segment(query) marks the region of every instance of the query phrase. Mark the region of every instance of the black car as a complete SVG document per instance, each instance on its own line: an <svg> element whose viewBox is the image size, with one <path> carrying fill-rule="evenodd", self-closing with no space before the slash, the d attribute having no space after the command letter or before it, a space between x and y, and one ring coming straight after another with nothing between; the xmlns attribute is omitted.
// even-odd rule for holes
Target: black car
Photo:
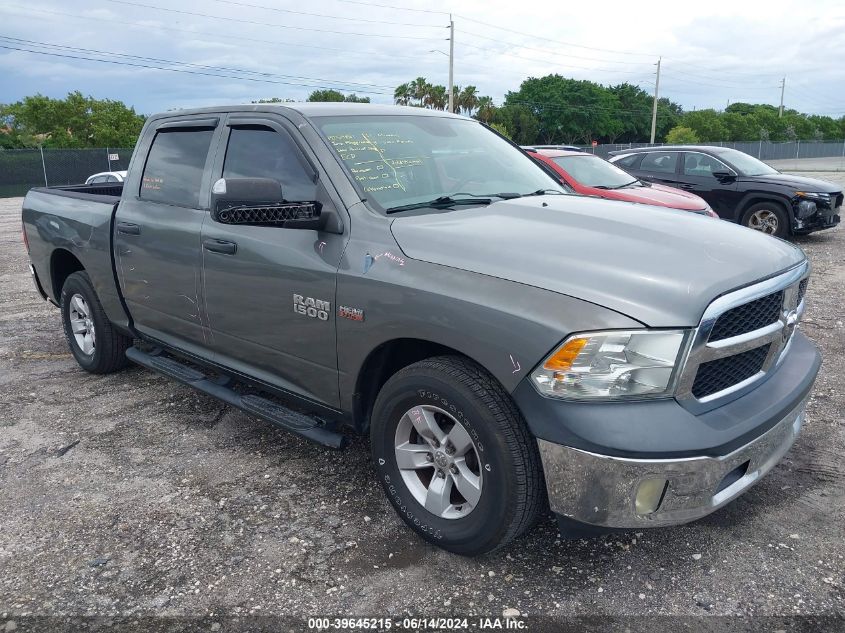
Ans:
<svg viewBox="0 0 845 633"><path fill-rule="evenodd" d="M843 197L842 188L826 181L781 173L756 158L734 149L714 146L662 146L612 152L610 160L639 179L663 184L690 191L705 199L720 217L780 237L806 233L832 227L839 223Z"/></svg>

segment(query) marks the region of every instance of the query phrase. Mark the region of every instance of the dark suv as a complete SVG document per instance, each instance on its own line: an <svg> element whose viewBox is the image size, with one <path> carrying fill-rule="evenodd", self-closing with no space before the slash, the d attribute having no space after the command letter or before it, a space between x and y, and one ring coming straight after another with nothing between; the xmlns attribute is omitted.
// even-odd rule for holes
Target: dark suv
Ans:
<svg viewBox="0 0 845 633"><path fill-rule="evenodd" d="M691 191L705 199L720 217L778 237L806 233L832 227L839 223L843 196L841 187L825 181L780 173L765 163L747 154L734 149L712 146L663 146L612 152L609 160L638 178Z"/></svg>

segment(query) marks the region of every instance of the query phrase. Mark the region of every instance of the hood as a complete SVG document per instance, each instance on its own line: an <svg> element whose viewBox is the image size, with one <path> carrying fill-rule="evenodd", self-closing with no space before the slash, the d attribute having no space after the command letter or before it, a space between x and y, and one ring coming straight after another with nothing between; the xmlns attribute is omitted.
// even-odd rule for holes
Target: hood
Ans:
<svg viewBox="0 0 845 633"><path fill-rule="evenodd" d="M624 188L601 191L601 197L616 199L691 211L701 211L707 207L706 202L697 195L678 189L662 185L653 184L649 186L633 186Z"/></svg>
<svg viewBox="0 0 845 633"><path fill-rule="evenodd" d="M830 182L818 179L788 174L777 173L757 176L751 176L741 177L741 180L749 182L764 183L779 185L802 191L834 193L842 191L842 187Z"/></svg>
<svg viewBox="0 0 845 633"><path fill-rule="evenodd" d="M787 242L729 223L690 213L577 196L546 196L493 203L487 207L461 208L446 212L395 218L391 229L402 251L410 258L500 278L579 298L617 311L650 326L696 326L707 305L717 296L791 268L806 259L802 251Z"/></svg>

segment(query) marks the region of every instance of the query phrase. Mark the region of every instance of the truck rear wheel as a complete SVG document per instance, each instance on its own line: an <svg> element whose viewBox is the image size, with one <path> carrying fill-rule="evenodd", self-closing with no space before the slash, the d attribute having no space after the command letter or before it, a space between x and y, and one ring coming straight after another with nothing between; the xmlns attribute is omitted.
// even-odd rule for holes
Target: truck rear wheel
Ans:
<svg viewBox="0 0 845 633"><path fill-rule="evenodd" d="M371 421L371 448L379 477L391 503L404 521L426 540L452 552L464 555L478 555L499 548L526 531L532 526L545 503L540 461L536 443L508 394L491 376L475 363L458 356L444 356L424 360L402 369L388 380L377 397Z"/></svg>
<svg viewBox="0 0 845 633"><path fill-rule="evenodd" d="M62 288L60 300L61 313L65 335L72 354L80 366L88 372L102 374L115 372L129 364L124 352L132 345L132 339L115 331L107 317L86 272L80 271L68 276Z"/></svg>

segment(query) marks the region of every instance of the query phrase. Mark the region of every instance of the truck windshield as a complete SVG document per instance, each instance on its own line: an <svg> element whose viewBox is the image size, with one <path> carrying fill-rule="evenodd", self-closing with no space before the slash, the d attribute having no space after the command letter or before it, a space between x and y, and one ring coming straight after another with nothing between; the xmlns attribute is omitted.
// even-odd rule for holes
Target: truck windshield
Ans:
<svg viewBox="0 0 845 633"><path fill-rule="evenodd" d="M353 177L369 198L386 210L447 198L479 197L479 204L487 204L503 197L516 197L541 192L564 193L562 187L522 152L475 121L448 117L402 115L360 116L315 117L315 122L328 139ZM435 204L432 209L445 206Z"/></svg>

